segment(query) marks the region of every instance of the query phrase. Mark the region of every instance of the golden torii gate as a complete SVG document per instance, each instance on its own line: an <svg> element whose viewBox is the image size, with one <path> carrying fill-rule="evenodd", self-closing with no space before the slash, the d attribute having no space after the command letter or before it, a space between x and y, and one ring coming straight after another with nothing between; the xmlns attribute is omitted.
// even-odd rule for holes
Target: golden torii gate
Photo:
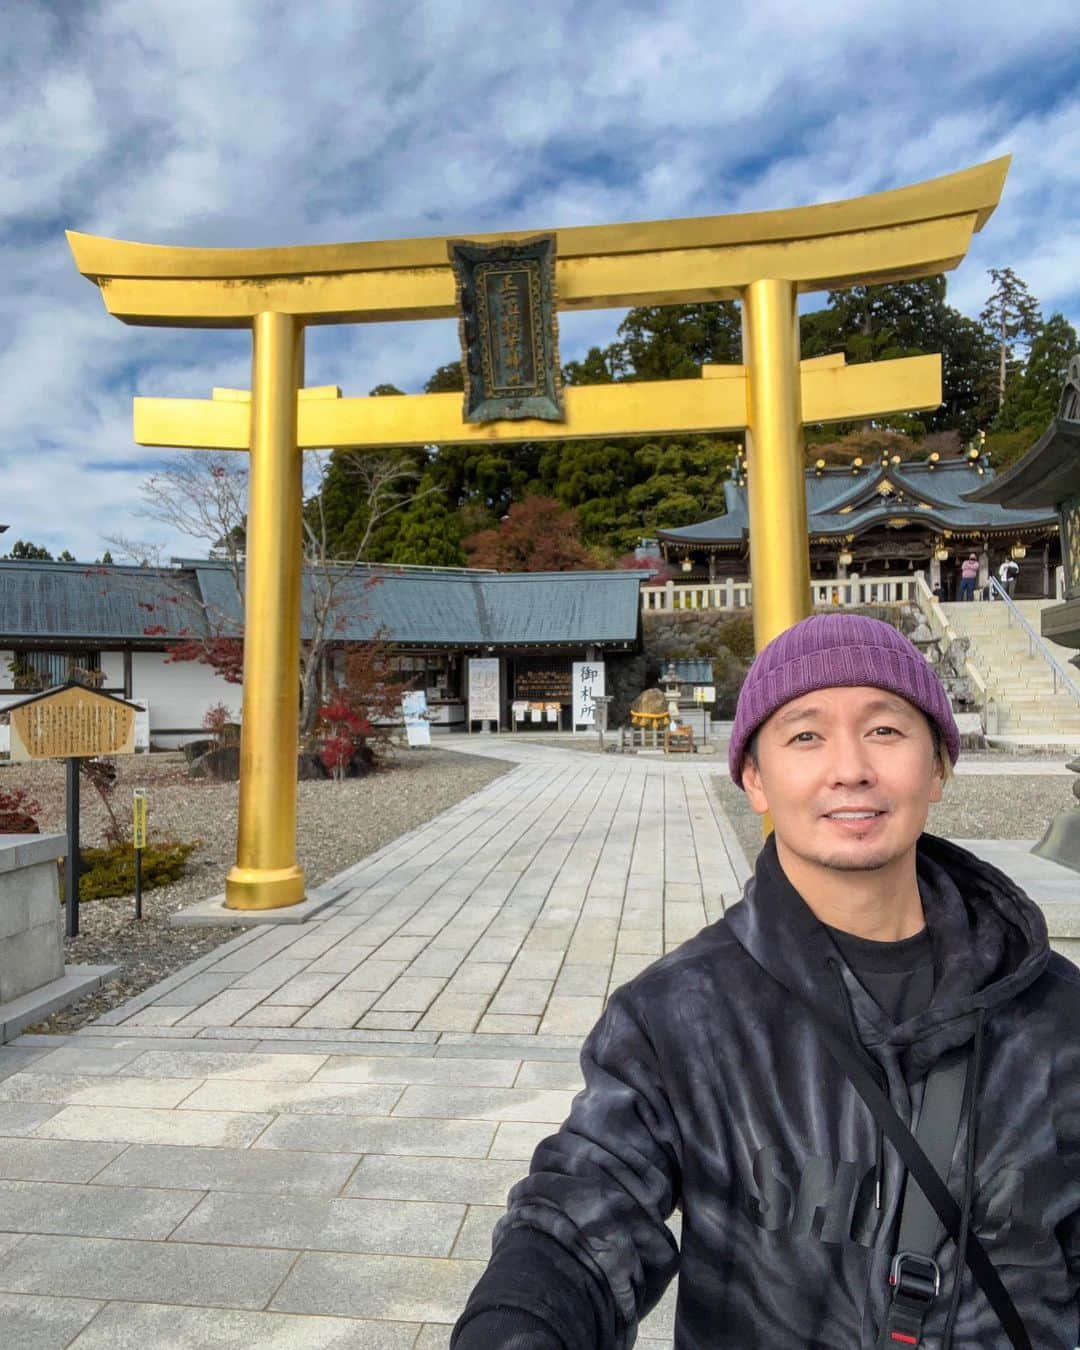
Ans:
<svg viewBox="0 0 1080 1350"><path fill-rule="evenodd" d="M704 367L702 379L567 388L563 422L531 420L465 424L460 394L341 399L334 388L303 389L303 333L306 325L456 317L456 292L445 238L261 249L199 249L138 244L68 232L79 271L99 286L107 311L128 324L253 330L252 392L216 390L211 400L135 399L135 440L147 445L251 450L245 605L245 657L237 859L226 880L226 906L238 909L274 909L299 902L304 896L304 875L296 863L296 764L301 561L301 450L747 430L755 644L759 647L811 611L802 438L803 422L853 420L936 407L942 399L939 355L846 367L841 356L799 363L797 296L807 292L917 278L956 267L998 203L1010 160L1003 158L921 184L837 203L758 213L559 230L556 289L561 310L740 300L743 312L743 365ZM524 240L536 231L472 237L478 244Z"/></svg>

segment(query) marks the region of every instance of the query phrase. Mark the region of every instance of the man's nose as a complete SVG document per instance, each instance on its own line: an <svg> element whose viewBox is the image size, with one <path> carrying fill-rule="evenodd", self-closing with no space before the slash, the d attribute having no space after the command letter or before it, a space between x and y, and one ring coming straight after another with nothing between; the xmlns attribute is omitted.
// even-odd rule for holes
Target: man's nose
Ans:
<svg viewBox="0 0 1080 1350"><path fill-rule="evenodd" d="M875 776L870 748L860 735L854 734L849 736L839 735L833 738L831 749L830 770L832 778L843 782L872 780Z"/></svg>

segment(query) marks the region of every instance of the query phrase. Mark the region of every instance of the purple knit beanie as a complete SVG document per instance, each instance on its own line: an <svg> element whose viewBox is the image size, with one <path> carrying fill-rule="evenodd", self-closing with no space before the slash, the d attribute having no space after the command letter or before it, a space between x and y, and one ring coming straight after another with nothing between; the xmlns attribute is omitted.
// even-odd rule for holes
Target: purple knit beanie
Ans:
<svg viewBox="0 0 1080 1350"><path fill-rule="evenodd" d="M839 613L812 615L778 635L756 655L740 691L728 752L730 777L741 788L744 751L755 730L781 706L813 690L841 686L872 686L895 692L925 712L939 727L952 764L958 759L961 738L943 685L926 659L909 639L885 622L861 615Z"/></svg>

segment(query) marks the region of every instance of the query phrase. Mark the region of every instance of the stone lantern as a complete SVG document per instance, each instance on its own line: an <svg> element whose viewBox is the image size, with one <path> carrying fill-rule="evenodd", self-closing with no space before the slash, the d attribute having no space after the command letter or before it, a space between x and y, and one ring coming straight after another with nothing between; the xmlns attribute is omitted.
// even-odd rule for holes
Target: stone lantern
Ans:
<svg viewBox="0 0 1080 1350"><path fill-rule="evenodd" d="M668 705L669 722L672 729L679 724L679 703L682 692L681 684L673 665L669 663L667 670L660 678L658 682L661 686Z"/></svg>

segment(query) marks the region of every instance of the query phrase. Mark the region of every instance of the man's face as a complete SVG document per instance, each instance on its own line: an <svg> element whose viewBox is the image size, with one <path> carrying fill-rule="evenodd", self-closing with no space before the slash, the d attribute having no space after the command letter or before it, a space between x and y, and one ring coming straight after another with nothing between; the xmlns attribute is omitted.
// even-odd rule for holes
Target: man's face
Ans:
<svg viewBox="0 0 1080 1350"><path fill-rule="evenodd" d="M771 812L777 842L808 863L841 871L879 870L909 853L925 827L929 805L942 799L943 771L925 715L901 696L873 687L837 687L808 693L782 706L760 727L757 744L758 767L746 756L742 781L755 813ZM852 819L850 813L875 812L870 818Z"/></svg>

